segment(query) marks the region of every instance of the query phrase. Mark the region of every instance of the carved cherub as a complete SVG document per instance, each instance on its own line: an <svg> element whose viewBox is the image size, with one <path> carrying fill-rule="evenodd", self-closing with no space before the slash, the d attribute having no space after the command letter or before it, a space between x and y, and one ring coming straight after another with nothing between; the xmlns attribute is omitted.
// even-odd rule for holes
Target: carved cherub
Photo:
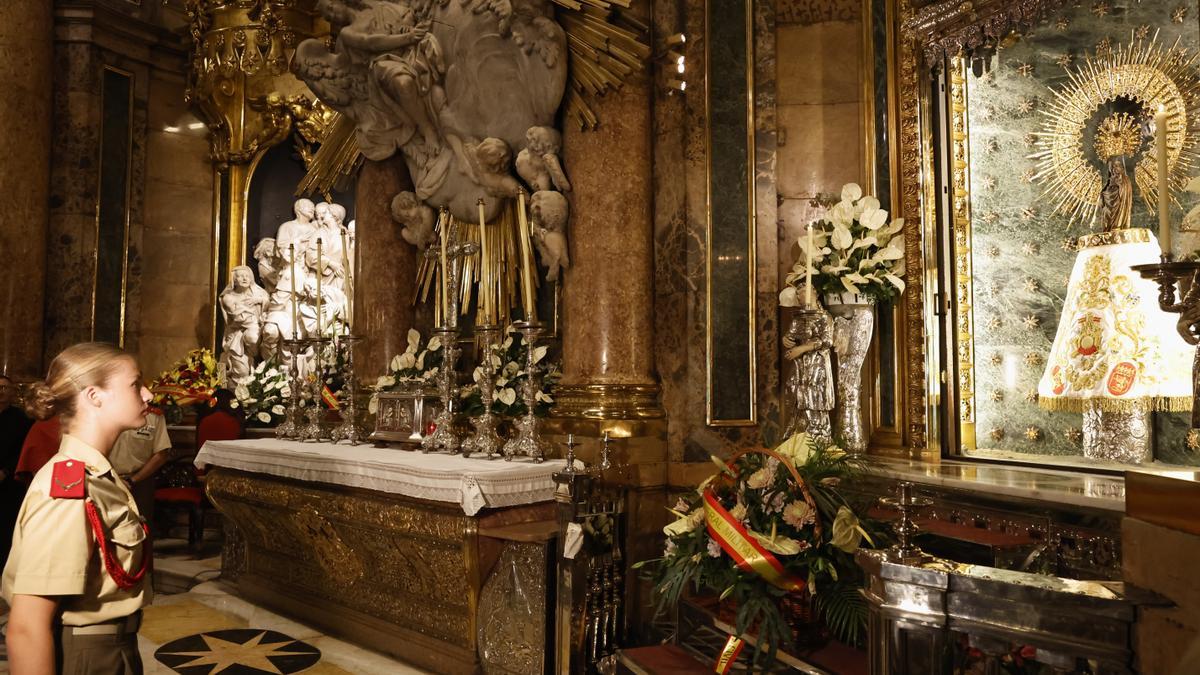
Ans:
<svg viewBox="0 0 1200 675"><path fill-rule="evenodd" d="M569 213L568 202L562 194L554 191L538 191L533 194L530 200L530 209L532 237L542 263L548 268L546 279L552 282L558 280L561 269L568 269L570 265L565 229Z"/></svg>
<svg viewBox="0 0 1200 675"><path fill-rule="evenodd" d="M509 173L512 157L509 147L503 140L496 138L487 138L477 144L467 146L467 155L477 183L482 187L487 194L496 197L514 197L521 186Z"/></svg>
<svg viewBox="0 0 1200 675"><path fill-rule="evenodd" d="M558 155L561 150L561 136L558 131L550 127L536 126L527 130L526 134L527 146L517 155L516 166L518 174L535 191L559 190L565 192L571 190L571 186L562 169Z"/></svg>
<svg viewBox="0 0 1200 675"><path fill-rule="evenodd" d="M392 219L404 226L401 232L402 238L407 242L415 246L420 250L425 250L434 238L433 226L435 218L434 210L419 200L413 192L404 191L399 193L393 198L390 208Z"/></svg>

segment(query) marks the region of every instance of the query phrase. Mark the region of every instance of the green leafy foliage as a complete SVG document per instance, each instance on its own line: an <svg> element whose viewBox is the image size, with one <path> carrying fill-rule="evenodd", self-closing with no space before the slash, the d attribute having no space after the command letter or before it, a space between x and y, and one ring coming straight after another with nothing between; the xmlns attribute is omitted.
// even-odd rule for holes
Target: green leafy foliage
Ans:
<svg viewBox="0 0 1200 675"><path fill-rule="evenodd" d="M758 634L755 661L765 655L767 664L774 660L776 650L792 644L792 629L781 606L786 602L812 602L815 613L833 635L850 644L857 644L865 634L866 606L858 591L864 577L853 556L858 547L878 540L871 525L862 522L837 487L858 475L862 467L839 447L815 442L804 434L788 439L775 450L779 458L761 453L746 453L675 504L671 510L678 518L664 529L668 536L663 557L638 564L654 582L659 612L673 606L687 591L715 593L737 604L736 630L740 634ZM782 589L755 573L743 570L707 531L703 492L709 491L725 510L779 561L788 576L804 582L804 589L798 593ZM788 465L795 469L803 484L798 483Z"/></svg>

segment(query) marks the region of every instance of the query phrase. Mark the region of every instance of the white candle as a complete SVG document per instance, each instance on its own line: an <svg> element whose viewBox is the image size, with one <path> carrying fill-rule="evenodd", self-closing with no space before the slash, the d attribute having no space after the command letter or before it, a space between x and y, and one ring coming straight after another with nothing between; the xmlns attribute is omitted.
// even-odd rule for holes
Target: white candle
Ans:
<svg viewBox="0 0 1200 675"><path fill-rule="evenodd" d="M1156 156L1157 161L1159 233L1159 242L1164 254L1169 255L1172 247L1169 214L1169 207L1170 191L1168 181L1167 116L1164 106L1160 105L1154 118L1155 124Z"/></svg>
<svg viewBox="0 0 1200 675"><path fill-rule="evenodd" d="M322 336L322 290L321 292L323 269L323 243L321 238L317 238L316 293L316 333L318 337Z"/></svg>
<svg viewBox="0 0 1200 675"><path fill-rule="evenodd" d="M491 277L489 264L491 258L489 254L489 239L486 228L484 201L481 197L477 202L479 216L480 256L479 287L479 312L481 313L483 325L491 325Z"/></svg>
<svg viewBox="0 0 1200 675"><path fill-rule="evenodd" d="M291 304L293 325L292 326L292 340L298 339L298 328L299 324L298 317L298 296L296 286L297 281L295 260L295 248L294 244L289 244L290 275L291 293Z"/></svg>
<svg viewBox="0 0 1200 675"><path fill-rule="evenodd" d="M807 227L807 250L805 255L806 259L806 283L805 306L811 309L813 306L813 268L812 261L814 248L814 244L812 224L810 222Z"/></svg>
<svg viewBox="0 0 1200 675"><path fill-rule="evenodd" d="M450 325L450 304L448 294L448 277L449 273L447 248L448 244L448 232L449 228L446 208L442 207L439 212L439 217L438 221L440 233L440 265L439 284L441 295L441 306L444 325Z"/></svg>
<svg viewBox="0 0 1200 675"><path fill-rule="evenodd" d="M536 298L534 286L534 276L536 271L531 252L531 234L529 225L526 215L526 208L525 193L523 189L518 189L518 219L520 231L520 239L522 259L522 291L523 307L526 321L534 321L536 317Z"/></svg>
<svg viewBox="0 0 1200 675"><path fill-rule="evenodd" d="M344 278L344 284L346 303L343 310L345 314L343 324L343 330L345 334L349 335L353 316L352 302L353 294L353 276L350 263L349 251L346 232L342 229L340 236L342 247L342 259Z"/></svg>

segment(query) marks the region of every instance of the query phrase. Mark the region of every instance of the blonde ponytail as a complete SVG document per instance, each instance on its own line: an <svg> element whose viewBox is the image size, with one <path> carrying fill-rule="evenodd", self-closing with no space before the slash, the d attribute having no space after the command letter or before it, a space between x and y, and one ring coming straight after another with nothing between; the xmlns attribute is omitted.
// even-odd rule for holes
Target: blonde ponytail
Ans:
<svg viewBox="0 0 1200 675"><path fill-rule="evenodd" d="M64 350L51 362L45 382L39 382L32 385L29 391L29 412L38 419L44 420L58 415L64 423L76 414L76 398L79 392L90 386L103 387L121 362L132 357L118 348L108 343L91 342L76 344Z"/></svg>

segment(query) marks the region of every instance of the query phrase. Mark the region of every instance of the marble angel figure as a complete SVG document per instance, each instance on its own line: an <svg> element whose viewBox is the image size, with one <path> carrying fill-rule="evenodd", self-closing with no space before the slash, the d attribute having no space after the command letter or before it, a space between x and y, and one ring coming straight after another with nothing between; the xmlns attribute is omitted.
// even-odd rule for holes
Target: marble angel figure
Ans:
<svg viewBox="0 0 1200 675"><path fill-rule="evenodd" d="M238 266L232 270L229 284L220 295L219 301L225 324L222 346L221 363L230 377L236 379L249 375L254 362L258 356L262 321L269 302L267 291L255 282L252 270L247 266Z"/></svg>
<svg viewBox="0 0 1200 675"><path fill-rule="evenodd" d="M532 238L542 264L548 268L546 280L550 282L558 281L561 270L568 269L570 265L565 230L569 212L569 206L565 197L560 193L551 191L534 192L530 199L530 222L532 230Z"/></svg>
<svg viewBox="0 0 1200 675"><path fill-rule="evenodd" d="M441 147L436 111L443 105L445 96L440 85L445 69L441 46L429 30L429 21L419 21L411 4L403 2L360 2L353 0L318 0L318 11L337 27L336 53L331 53L320 40L307 40L300 45L293 60L293 68L318 96L335 108L352 109L363 151L369 158L384 159L418 136L427 155L436 155ZM365 78L358 73L365 68Z"/></svg>
<svg viewBox="0 0 1200 675"><path fill-rule="evenodd" d="M434 222L436 218L436 214L434 210L419 200L412 191L403 191L394 196L390 205L390 212L393 220L403 226L401 232L401 236L405 241L423 251L434 241Z"/></svg>
<svg viewBox="0 0 1200 675"><path fill-rule="evenodd" d="M530 128L526 133L527 146L517 154L516 169L518 174L534 191L543 191L556 190L566 192L571 191L571 186L561 166L559 155L561 151L561 135L552 127L536 126Z"/></svg>

